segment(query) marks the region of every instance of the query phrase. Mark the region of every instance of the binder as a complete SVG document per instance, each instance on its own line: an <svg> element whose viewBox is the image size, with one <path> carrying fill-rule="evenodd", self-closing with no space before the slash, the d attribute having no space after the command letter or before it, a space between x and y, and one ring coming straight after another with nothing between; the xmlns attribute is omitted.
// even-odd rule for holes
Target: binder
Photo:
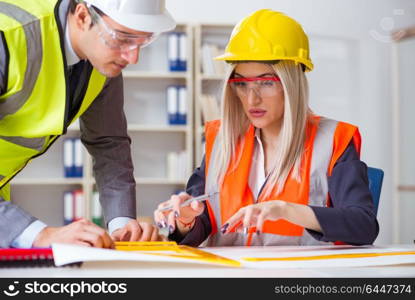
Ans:
<svg viewBox="0 0 415 300"><path fill-rule="evenodd" d="M72 191L66 191L68 192L64 192L64 225L67 225L74 221L74 195Z"/></svg>
<svg viewBox="0 0 415 300"><path fill-rule="evenodd" d="M84 195L82 190L78 189L73 191L74 199L74 217L73 221L75 221L85 217L85 210Z"/></svg>
<svg viewBox="0 0 415 300"><path fill-rule="evenodd" d="M178 92L176 86L168 86L167 89L167 108L168 124L170 125L174 125L178 124Z"/></svg>
<svg viewBox="0 0 415 300"><path fill-rule="evenodd" d="M70 178L79 177L83 177L83 154L82 143L79 138L66 138L63 143L63 153L64 159L63 157L64 169L64 176Z"/></svg>
<svg viewBox="0 0 415 300"><path fill-rule="evenodd" d="M179 67L180 71L186 71L187 69L187 35L184 33L180 33L179 36Z"/></svg>
<svg viewBox="0 0 415 300"><path fill-rule="evenodd" d="M99 193L96 191L93 192L92 201L92 222L99 226L103 226L103 222L102 209L99 199Z"/></svg>
<svg viewBox="0 0 415 300"><path fill-rule="evenodd" d="M224 52L224 49L220 49L218 45L214 44L206 43L202 45L201 54L202 52L202 72L206 75L222 75L225 73L226 69L226 65L227 64L222 61L218 61L214 59L217 56Z"/></svg>
<svg viewBox="0 0 415 300"><path fill-rule="evenodd" d="M168 60L169 70L174 72L176 71L180 71L179 54L179 37L178 33L174 32L168 35Z"/></svg>
<svg viewBox="0 0 415 300"><path fill-rule="evenodd" d="M203 123L205 123L212 120L220 119L220 108L219 104L214 95L207 94L203 94L200 98L201 109L202 115Z"/></svg>
<svg viewBox="0 0 415 300"><path fill-rule="evenodd" d="M179 179L185 180L188 178L187 169L187 151L181 151L179 154L179 161L178 170L179 174L178 175Z"/></svg>
<svg viewBox="0 0 415 300"><path fill-rule="evenodd" d="M74 146L74 169L73 173L74 177L82 177L83 175L83 154L82 143L80 139L78 138L77 138L73 140Z"/></svg>
<svg viewBox="0 0 415 300"><path fill-rule="evenodd" d="M176 180L177 178L177 172L178 158L178 154L175 152L171 152L167 153L167 178L171 180Z"/></svg>
<svg viewBox="0 0 415 300"><path fill-rule="evenodd" d="M179 86L177 87L178 91L178 110L177 123L181 125L186 125L187 123L187 88L184 86Z"/></svg>
<svg viewBox="0 0 415 300"><path fill-rule="evenodd" d="M74 177L74 146L73 139L69 138L66 138L63 142L63 156L64 172L64 176L67 177Z"/></svg>
<svg viewBox="0 0 415 300"><path fill-rule="evenodd" d="M202 71L204 75L214 75L216 74L214 66L213 57L214 57L212 53L212 48L210 44L203 44L202 47Z"/></svg>
<svg viewBox="0 0 415 300"><path fill-rule="evenodd" d="M5 248L0 250L0 268L5 268L28 267L55 267L52 249L50 248L30 248L26 249L20 248ZM81 261L76 263L72 263L64 266L81 266Z"/></svg>

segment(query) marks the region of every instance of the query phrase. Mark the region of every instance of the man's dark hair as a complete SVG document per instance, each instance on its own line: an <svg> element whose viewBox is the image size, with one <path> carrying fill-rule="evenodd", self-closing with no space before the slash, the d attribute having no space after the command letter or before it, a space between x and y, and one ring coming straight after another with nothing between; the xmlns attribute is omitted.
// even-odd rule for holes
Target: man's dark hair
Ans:
<svg viewBox="0 0 415 300"><path fill-rule="evenodd" d="M80 4L79 0L70 0L69 9L70 13L73 14L74 14L76 8L78 4ZM93 5L94 10L101 16L105 15L102 11L94 6Z"/></svg>
<svg viewBox="0 0 415 300"><path fill-rule="evenodd" d="M78 1L80 0L70 0L69 6L69 10L71 14L74 14L77 6L78 5L82 3ZM102 16L106 15L99 9L94 6L92 6L95 11L101 16ZM92 23L90 24L90 28L91 28L95 25L96 21L95 18L92 18Z"/></svg>
<svg viewBox="0 0 415 300"><path fill-rule="evenodd" d="M73 14L74 14L76 7L78 3L77 0L70 0L69 9L70 13Z"/></svg>

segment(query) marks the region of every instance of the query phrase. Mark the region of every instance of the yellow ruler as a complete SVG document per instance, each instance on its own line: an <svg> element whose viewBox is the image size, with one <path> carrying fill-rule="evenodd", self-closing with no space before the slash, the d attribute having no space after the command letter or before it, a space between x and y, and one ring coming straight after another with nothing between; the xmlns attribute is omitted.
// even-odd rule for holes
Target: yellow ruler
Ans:
<svg viewBox="0 0 415 300"><path fill-rule="evenodd" d="M204 251L200 249L182 245L179 245L175 242L115 242L115 249L125 251L136 251L142 254L158 256L170 257L179 258L185 259L193 261L201 261L210 263L235 267L241 267L241 262L234 260Z"/></svg>
<svg viewBox="0 0 415 300"><path fill-rule="evenodd" d="M331 254L325 255L307 256L285 257L246 257L242 258L242 260L254 262L269 261L296 261L307 260L340 259L359 258L378 257L387 256L410 255L415 255L415 251L400 251L398 252L392 252L370 253L360 253L338 254Z"/></svg>
<svg viewBox="0 0 415 300"><path fill-rule="evenodd" d="M178 249L178 246L176 242L167 242L162 241L158 242L115 242L115 246L116 250L129 251L164 251L169 250L169 251Z"/></svg>

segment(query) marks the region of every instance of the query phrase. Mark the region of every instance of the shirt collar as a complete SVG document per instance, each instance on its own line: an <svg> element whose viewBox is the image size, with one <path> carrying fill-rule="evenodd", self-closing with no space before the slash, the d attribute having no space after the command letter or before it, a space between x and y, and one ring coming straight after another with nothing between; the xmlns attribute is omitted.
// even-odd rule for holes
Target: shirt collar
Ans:
<svg viewBox="0 0 415 300"><path fill-rule="evenodd" d="M255 128L255 138L259 141L261 141L260 132L260 128Z"/></svg>
<svg viewBox="0 0 415 300"><path fill-rule="evenodd" d="M64 38L65 51L66 59L68 67L74 65L80 61L80 59L77 55L73 49L70 38L69 33L69 23L67 20L65 30L65 40Z"/></svg>
<svg viewBox="0 0 415 300"><path fill-rule="evenodd" d="M255 128L255 145L257 148L258 146L260 150L260 154L263 155L264 155L263 152L263 144L261 138L261 129L259 128Z"/></svg>

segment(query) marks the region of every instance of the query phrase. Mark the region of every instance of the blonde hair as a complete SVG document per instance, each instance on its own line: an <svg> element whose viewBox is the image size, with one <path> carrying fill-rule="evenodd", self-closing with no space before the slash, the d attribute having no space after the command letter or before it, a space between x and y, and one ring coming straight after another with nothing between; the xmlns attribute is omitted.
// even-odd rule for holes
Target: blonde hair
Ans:
<svg viewBox="0 0 415 300"><path fill-rule="evenodd" d="M279 62L271 64L276 74L280 77L284 92L284 112L282 124L278 140L278 151L276 158L273 162L264 191L265 197L269 196L275 187L277 194L281 193L292 168L292 177L300 182L300 175L301 159L303 155L307 121L311 113L308 104L308 84L301 65L297 65L291 61L279 61ZM221 126L217 138L218 147L211 159L214 167L208 172L213 172L211 178L217 178L217 184L221 185L225 175L229 167L230 162L234 160L239 161L240 157L235 159L237 143L244 143L244 136L249 127L250 122L244 111L241 103L228 84L225 81L222 94L221 121ZM232 74L236 65L232 65L226 75L227 80Z"/></svg>

